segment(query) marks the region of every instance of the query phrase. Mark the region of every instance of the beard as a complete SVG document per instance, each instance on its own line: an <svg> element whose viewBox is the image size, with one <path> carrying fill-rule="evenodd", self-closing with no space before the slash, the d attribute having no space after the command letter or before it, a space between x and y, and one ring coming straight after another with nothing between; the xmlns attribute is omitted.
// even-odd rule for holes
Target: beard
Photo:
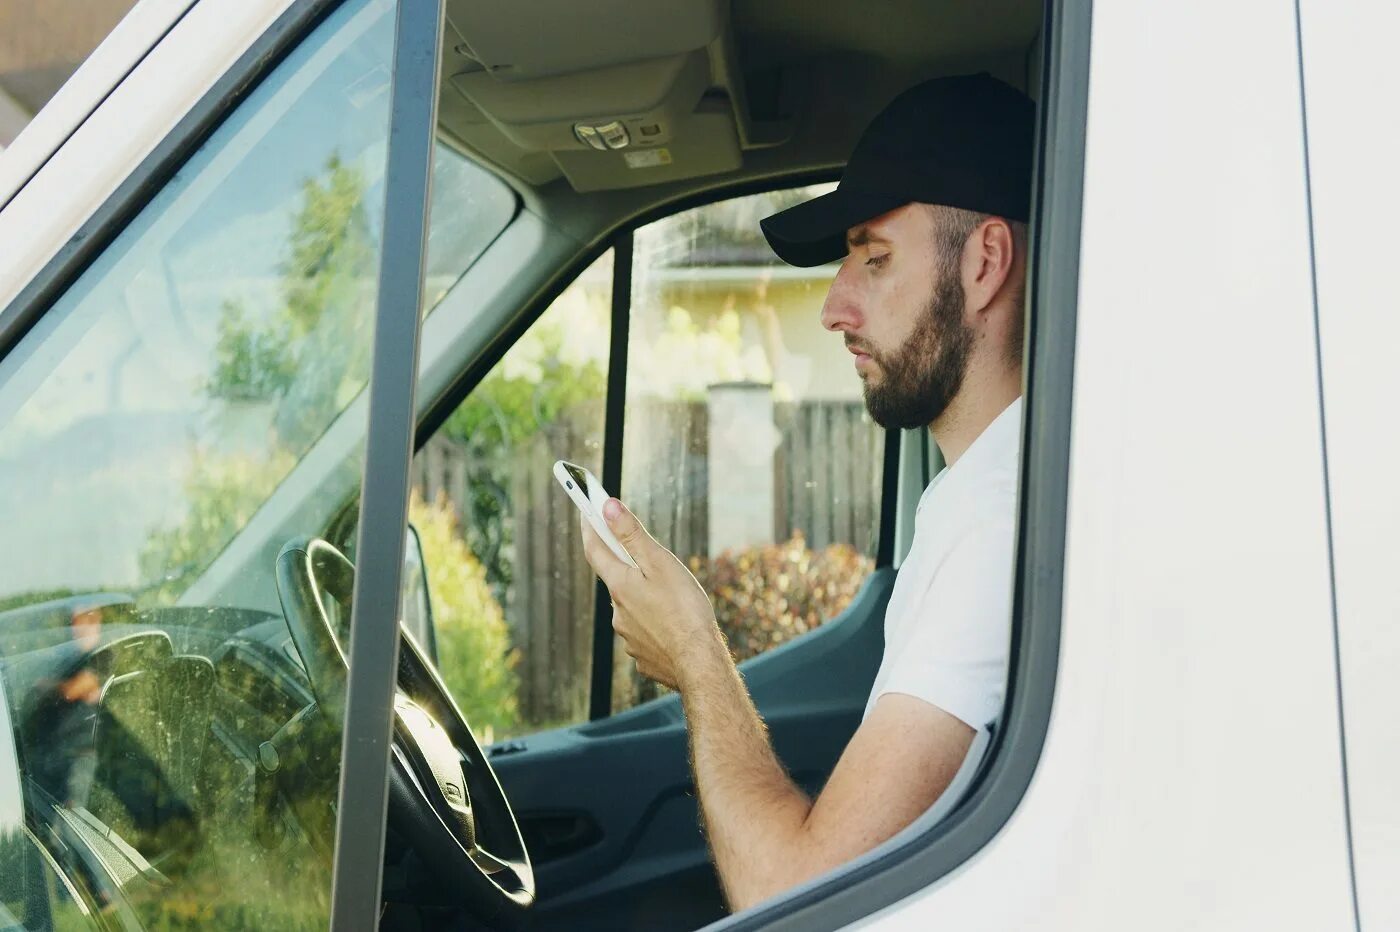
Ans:
<svg viewBox="0 0 1400 932"><path fill-rule="evenodd" d="M878 367L879 379L875 381L872 374L863 378L865 403L873 420L883 428L912 429L926 427L939 418L960 390L974 338L972 329L964 322L965 295L956 271L947 270L941 275L927 306L916 322L914 331L898 349L890 353L879 352L872 347L861 347Z"/></svg>

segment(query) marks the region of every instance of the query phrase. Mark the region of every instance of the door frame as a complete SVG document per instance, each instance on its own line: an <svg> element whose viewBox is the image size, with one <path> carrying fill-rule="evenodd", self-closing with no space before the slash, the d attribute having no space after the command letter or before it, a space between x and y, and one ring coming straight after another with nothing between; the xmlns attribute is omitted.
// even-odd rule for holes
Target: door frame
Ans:
<svg viewBox="0 0 1400 932"><path fill-rule="evenodd" d="M380 910L400 638L399 620L407 527L419 351L444 20L444 0L397 0L384 191L385 206L368 398L368 417L356 547L333 871L331 929L351 932Z"/></svg>
<svg viewBox="0 0 1400 932"><path fill-rule="evenodd" d="M362 487L362 529L371 525L376 532L361 539L352 614L339 806L333 885L332 928L357 928L363 916L378 913L386 826L388 766L398 642L397 609L407 515L408 474L414 425L417 348L422 315L391 310L420 305L426 249L426 227L435 124L443 0L397 0L386 194L386 228L395 231L382 250L369 394L370 419ZM239 105L343 0L292 0L155 145L0 312L0 359L5 357ZM378 810L378 820L351 815Z"/></svg>

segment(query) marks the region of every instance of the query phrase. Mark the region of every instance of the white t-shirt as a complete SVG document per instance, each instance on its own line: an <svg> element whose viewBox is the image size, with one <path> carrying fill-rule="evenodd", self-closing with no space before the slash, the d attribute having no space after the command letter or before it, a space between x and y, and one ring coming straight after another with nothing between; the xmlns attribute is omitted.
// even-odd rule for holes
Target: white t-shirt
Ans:
<svg viewBox="0 0 1400 932"><path fill-rule="evenodd" d="M984 431L953 465L940 471L924 492L919 503L912 546L898 573L885 618L885 652L864 714L868 716L880 696L890 693L907 694L926 701L981 731L999 716L1005 696L1011 621L1017 490L1022 403L1018 397Z"/></svg>

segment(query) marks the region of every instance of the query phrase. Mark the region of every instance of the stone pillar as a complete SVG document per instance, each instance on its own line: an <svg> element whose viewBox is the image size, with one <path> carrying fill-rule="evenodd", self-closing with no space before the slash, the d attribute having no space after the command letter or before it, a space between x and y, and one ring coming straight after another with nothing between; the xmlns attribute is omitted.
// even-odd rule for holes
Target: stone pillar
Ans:
<svg viewBox="0 0 1400 932"><path fill-rule="evenodd" d="M774 539L775 507L774 456L780 439L774 421L773 395L770 383L731 382L711 385L708 389L708 532L709 554L714 557L726 549L771 544Z"/></svg>

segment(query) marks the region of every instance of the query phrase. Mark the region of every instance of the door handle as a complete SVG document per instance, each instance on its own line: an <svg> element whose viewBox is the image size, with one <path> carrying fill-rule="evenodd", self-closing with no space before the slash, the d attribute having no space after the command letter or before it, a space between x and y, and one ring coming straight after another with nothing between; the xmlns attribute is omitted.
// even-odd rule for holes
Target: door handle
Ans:
<svg viewBox="0 0 1400 932"><path fill-rule="evenodd" d="M519 825L532 859L535 863L541 863L571 855L590 847L602 839L602 833L596 821L585 813L548 812L522 815L519 820Z"/></svg>

